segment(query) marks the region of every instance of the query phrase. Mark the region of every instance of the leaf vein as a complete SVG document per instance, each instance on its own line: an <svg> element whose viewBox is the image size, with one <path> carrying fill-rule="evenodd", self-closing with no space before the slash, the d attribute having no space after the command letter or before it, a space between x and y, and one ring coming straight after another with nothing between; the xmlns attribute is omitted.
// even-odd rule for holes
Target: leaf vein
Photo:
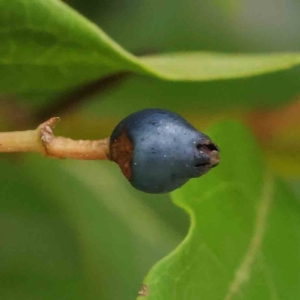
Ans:
<svg viewBox="0 0 300 300"><path fill-rule="evenodd" d="M254 226L254 233L249 245L249 246L243 259L235 274L233 281L230 283L228 291L225 297L225 300L231 300L240 290L245 282L250 278L251 268L260 250L262 244L266 229L266 225L269 211L271 206L274 189L274 180L270 172L271 171L267 171L264 177L264 182L262 188L261 199L260 201Z"/></svg>

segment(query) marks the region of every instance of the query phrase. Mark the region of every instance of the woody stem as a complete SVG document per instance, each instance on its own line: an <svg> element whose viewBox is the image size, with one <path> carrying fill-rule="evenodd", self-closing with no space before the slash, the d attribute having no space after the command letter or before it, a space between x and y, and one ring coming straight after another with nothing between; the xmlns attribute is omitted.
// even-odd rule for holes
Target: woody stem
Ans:
<svg viewBox="0 0 300 300"><path fill-rule="evenodd" d="M50 157L59 158L69 158L87 160L104 160L108 159L109 153L109 138L98 140L73 140L69 138L61 137L55 137L53 133L53 129L58 122L60 118L54 117L43 123L35 130L11 132L6 132L0 133L0 152L37 152Z"/></svg>

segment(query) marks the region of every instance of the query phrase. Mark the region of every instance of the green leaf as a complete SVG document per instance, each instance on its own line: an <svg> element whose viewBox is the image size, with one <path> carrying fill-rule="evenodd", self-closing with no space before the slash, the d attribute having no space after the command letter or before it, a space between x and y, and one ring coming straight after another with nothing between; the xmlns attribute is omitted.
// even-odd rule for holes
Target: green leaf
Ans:
<svg viewBox="0 0 300 300"><path fill-rule="evenodd" d="M28 91L60 89L126 69L140 68L135 58L121 48L97 27L59 0L50 0L44 1L34 0L30 1L14 0L10 1L0 0L0 31L1 43L0 50L1 82L0 87L1 91Z"/></svg>
<svg viewBox="0 0 300 300"><path fill-rule="evenodd" d="M300 64L300 53L270 54L225 54L198 52L199 53L191 52L187 53L173 53L169 54L152 56L142 59L147 65L157 73L157 76L166 79L182 81L204 81L230 79L253 76L288 69Z"/></svg>
<svg viewBox="0 0 300 300"><path fill-rule="evenodd" d="M233 54L195 53L177 53L138 58L129 53L112 40L99 28L59 0L49 0L45 1L33 0L29 1L19 0L4 1L0 0L0 74L1 78L0 87L0 92L35 92L61 90L67 88L112 74L125 71L129 71L140 75L144 75L165 80L186 81L203 81L247 77L291 68L300 64L300 53L251 55Z"/></svg>
<svg viewBox="0 0 300 300"><path fill-rule="evenodd" d="M282 182L272 175L261 159L261 155L251 134L243 127L237 123L226 123L215 127L210 134L213 139L221 148L222 160L221 165L198 180L192 180L186 185L172 194L175 203L189 213L191 220L191 226L188 235L178 248L156 265L150 272L144 282L148 289L149 295L137 299L161 300L232 299L300 299L300 206L295 197Z"/></svg>

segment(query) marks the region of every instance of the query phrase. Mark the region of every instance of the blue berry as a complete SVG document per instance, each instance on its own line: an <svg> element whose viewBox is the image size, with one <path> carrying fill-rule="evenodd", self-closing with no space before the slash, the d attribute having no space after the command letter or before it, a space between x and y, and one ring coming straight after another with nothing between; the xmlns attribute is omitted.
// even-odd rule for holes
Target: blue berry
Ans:
<svg viewBox="0 0 300 300"><path fill-rule="evenodd" d="M204 174L219 163L219 150L217 146L213 144L208 136L198 131L183 118L177 114L164 109L146 109L129 115L117 125L112 134L110 140L110 159L118 163L123 173L134 187L142 191L149 193L163 193L172 191L186 183L189 179L198 177Z"/></svg>

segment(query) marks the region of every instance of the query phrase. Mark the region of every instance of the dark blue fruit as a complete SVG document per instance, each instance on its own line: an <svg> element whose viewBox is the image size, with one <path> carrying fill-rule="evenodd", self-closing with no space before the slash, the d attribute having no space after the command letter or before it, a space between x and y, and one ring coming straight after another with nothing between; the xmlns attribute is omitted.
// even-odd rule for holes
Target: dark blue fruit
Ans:
<svg viewBox="0 0 300 300"><path fill-rule="evenodd" d="M118 163L123 173L135 188L148 193L163 193L172 191L186 183L191 178L199 177L207 172L219 163L219 150L217 146L213 144L208 136L198 131L184 119L177 114L167 110L157 109L146 109L130 115L120 122L114 130L110 139L110 159Z"/></svg>

